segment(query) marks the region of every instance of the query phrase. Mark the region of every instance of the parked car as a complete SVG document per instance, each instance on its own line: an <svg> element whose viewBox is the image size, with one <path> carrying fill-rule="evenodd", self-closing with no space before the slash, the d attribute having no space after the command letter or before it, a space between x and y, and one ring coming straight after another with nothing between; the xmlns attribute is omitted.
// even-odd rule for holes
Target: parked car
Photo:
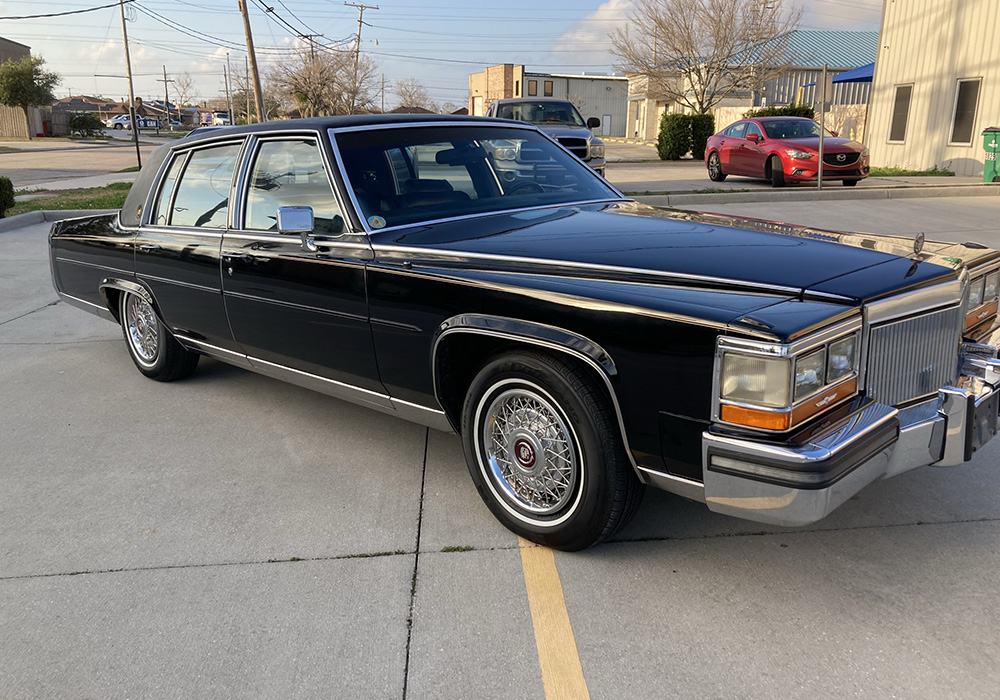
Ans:
<svg viewBox="0 0 1000 700"><path fill-rule="evenodd" d="M600 127L600 119L594 116L585 121L573 104L567 100L548 98L528 98L524 99L496 99L488 108L486 116L521 121L533 124L553 138L586 163L602 177L605 173L605 147L603 141L592 134L592 129ZM514 167L510 164L505 164L505 170L512 182L525 167Z"/></svg>
<svg viewBox="0 0 1000 700"><path fill-rule="evenodd" d="M799 117L761 117L741 120L727 127L709 138L704 155L710 179L717 182L724 181L730 174L770 180L775 188L791 182L816 181L819 168L819 138L821 126L813 120ZM853 186L869 175L869 152L864 145L849 139L840 138L826 130L824 134L823 180L841 180L844 186Z"/></svg>
<svg viewBox="0 0 1000 700"><path fill-rule="evenodd" d="M128 113L122 115L118 115L110 119L105 121L106 126L117 130L124 129L131 129L131 117ZM139 130L146 129L157 129L161 128L161 124L159 120L154 118L139 116L137 120Z"/></svg>
<svg viewBox="0 0 1000 700"><path fill-rule="evenodd" d="M228 112L218 111L212 112L212 120L211 124L216 126L227 125L231 125L231 121L230 116Z"/></svg>
<svg viewBox="0 0 1000 700"><path fill-rule="evenodd" d="M120 213L59 221L50 232L52 278L60 299L120 324L137 371L160 382L189 376L204 355L461 436L471 476L486 505L511 531L541 544L573 550L607 539L630 519L647 484L702 502L714 511L770 524L803 525L821 519L871 482L924 465L953 466L968 460L998 430L1000 253L975 244L928 243L896 237L826 232L770 222L652 208L632 202L533 126L504 120L408 115L363 115L230 127L160 147L147 159ZM535 153L550 166L538 188L506 187L493 153L502 143Z"/></svg>

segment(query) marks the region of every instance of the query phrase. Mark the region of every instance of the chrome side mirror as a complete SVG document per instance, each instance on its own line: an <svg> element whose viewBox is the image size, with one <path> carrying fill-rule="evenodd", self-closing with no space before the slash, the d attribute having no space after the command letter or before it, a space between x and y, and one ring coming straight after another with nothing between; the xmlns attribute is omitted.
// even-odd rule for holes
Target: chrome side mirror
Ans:
<svg viewBox="0 0 1000 700"><path fill-rule="evenodd" d="M311 207L306 206L302 207L279 207L277 211L277 227L280 234L301 234L303 250L314 252L318 250L313 236L314 224L313 211Z"/></svg>

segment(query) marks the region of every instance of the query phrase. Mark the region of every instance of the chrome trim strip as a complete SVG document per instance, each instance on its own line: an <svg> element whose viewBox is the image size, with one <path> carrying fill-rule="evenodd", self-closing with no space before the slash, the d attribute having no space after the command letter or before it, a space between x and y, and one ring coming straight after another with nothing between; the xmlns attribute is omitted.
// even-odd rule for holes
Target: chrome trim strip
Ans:
<svg viewBox="0 0 1000 700"><path fill-rule="evenodd" d="M301 241L298 236L276 234L269 232L241 233L227 232L225 236L226 241L241 241L256 242L265 241L289 244L300 245ZM372 251L371 247L368 243L353 241L324 239L318 242L323 248L323 254L327 254L332 249L344 249L356 252L362 252L371 257ZM341 235L363 237L363 234L351 233L346 233ZM268 251L257 251L262 253Z"/></svg>
<svg viewBox="0 0 1000 700"><path fill-rule="evenodd" d="M934 463L934 466L944 467L957 466L963 464L965 460L965 441L969 409L969 392L964 390L950 387L945 387L940 390L939 394L941 401L940 413L946 422L944 443L944 450L940 460Z"/></svg>
<svg viewBox="0 0 1000 700"><path fill-rule="evenodd" d="M281 375L287 374L324 388L315 390L329 394L329 390L340 390L348 392L356 396L359 401L385 407L391 407L391 397L382 393L358 387L338 381L247 355L248 359L256 369L260 369L264 374L269 370ZM290 383L299 383L289 379Z"/></svg>
<svg viewBox="0 0 1000 700"><path fill-rule="evenodd" d="M435 392L437 392L437 351L442 338L450 334L463 332L515 340L528 344L535 345L571 355L583 361L595 370L604 382L610 396L617 419L620 433L627 456L636 474L640 480L644 480L629 444L621 408L613 386L605 369L589 356L575 349L530 337L466 326L460 326L446 329L439 333L433 344L431 357L432 367L432 379ZM440 405L440 397L436 397ZM595 347L601 348L595 343Z"/></svg>
<svg viewBox="0 0 1000 700"><path fill-rule="evenodd" d="M839 339L861 329L863 324L862 317L860 311L856 317L821 330L788 344L770 343L747 339L724 336L719 336L718 345L721 350L731 350L747 354L752 354L773 357L789 357L807 353L817 347ZM860 350L861 337L858 341Z"/></svg>
<svg viewBox="0 0 1000 700"><path fill-rule="evenodd" d="M204 286L191 283L144 274L135 274L136 279L143 281L150 280L196 290L219 294L223 291L218 288Z"/></svg>
<svg viewBox="0 0 1000 700"><path fill-rule="evenodd" d="M694 501L705 502L705 489L703 484L696 481L657 471L644 467L638 467L640 475L645 483L654 487Z"/></svg>
<svg viewBox="0 0 1000 700"><path fill-rule="evenodd" d="M227 291L224 296L248 300L260 303L264 303L287 308L307 310L313 312L350 320L361 321L367 323L369 319L365 316L323 308L299 304L276 299L272 299L238 292Z"/></svg>
<svg viewBox="0 0 1000 700"><path fill-rule="evenodd" d="M174 337L182 345L188 346L192 349L197 350L208 356L211 356L222 361L239 366L245 369L253 369L249 363L249 359L245 354L237 352L204 342L179 333L173 333Z"/></svg>
<svg viewBox="0 0 1000 700"><path fill-rule="evenodd" d="M375 254L384 253L393 253L408 254L431 261L437 258L449 258L514 262L522 264L531 264L546 267L562 267L577 270L598 270L619 274L629 274L689 282L701 282L721 286L729 285L737 289L757 289L770 291L783 296L792 295L797 297L803 292L800 288L699 275L637 268L539 258L468 252L395 245L372 244ZM835 297L843 301L847 301L847 297Z"/></svg>
<svg viewBox="0 0 1000 700"><path fill-rule="evenodd" d="M962 300L967 283L968 274L963 272L964 281L962 278L871 303L866 305L864 311L868 325L877 325L895 319L918 314L941 307L957 304Z"/></svg>
<svg viewBox="0 0 1000 700"><path fill-rule="evenodd" d="M71 295L57 289L56 292L58 297L63 301L71 305L110 321L117 323L117 319L115 319L112 313L105 307Z"/></svg>
<svg viewBox="0 0 1000 700"><path fill-rule="evenodd" d="M61 257L56 257L57 262L73 264L116 273L128 276L134 276L133 272L98 264Z"/></svg>

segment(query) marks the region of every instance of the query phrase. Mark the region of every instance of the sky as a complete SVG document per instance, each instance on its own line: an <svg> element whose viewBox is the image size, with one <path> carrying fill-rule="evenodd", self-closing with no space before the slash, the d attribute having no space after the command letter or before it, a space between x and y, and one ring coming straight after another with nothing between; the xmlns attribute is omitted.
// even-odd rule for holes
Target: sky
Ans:
<svg viewBox="0 0 1000 700"><path fill-rule="evenodd" d="M500 63L524 64L529 71L578 74L614 74L614 58L609 52L608 34L628 21L632 0L352 0L355 5L379 6L364 10L360 49L374 60L385 82L384 103L387 110L399 105L392 86L399 80L417 79L436 103L467 106L468 75ZM195 81L193 102L224 95L223 69L228 59L233 72L245 71L246 43L237 0L136 0L128 9L127 27L136 95L148 100L162 98L164 66L168 77L187 71ZM32 55L44 57L47 69L61 75L56 97L85 94L118 100L128 95L120 11L114 0L0 0L0 36L31 47ZM247 0L254 42L261 72L306 43L297 35L317 34L319 43L353 50L360 11L341 0ZM803 8L801 29L877 30L883 0L785 0ZM10 19L14 17L75 11L106 6L95 11L50 18Z"/></svg>

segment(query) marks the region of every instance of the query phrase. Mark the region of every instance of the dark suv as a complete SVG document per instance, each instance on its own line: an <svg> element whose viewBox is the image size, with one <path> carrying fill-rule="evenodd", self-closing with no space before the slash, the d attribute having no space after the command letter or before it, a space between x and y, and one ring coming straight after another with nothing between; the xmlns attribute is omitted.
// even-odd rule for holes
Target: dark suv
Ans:
<svg viewBox="0 0 1000 700"><path fill-rule="evenodd" d="M577 156L603 177L605 173L605 149L603 141L592 135L591 130L600 126L600 119L594 117L584 120L574 105L567 100L548 98L517 99L497 99L488 108L486 116L529 122L535 125Z"/></svg>

